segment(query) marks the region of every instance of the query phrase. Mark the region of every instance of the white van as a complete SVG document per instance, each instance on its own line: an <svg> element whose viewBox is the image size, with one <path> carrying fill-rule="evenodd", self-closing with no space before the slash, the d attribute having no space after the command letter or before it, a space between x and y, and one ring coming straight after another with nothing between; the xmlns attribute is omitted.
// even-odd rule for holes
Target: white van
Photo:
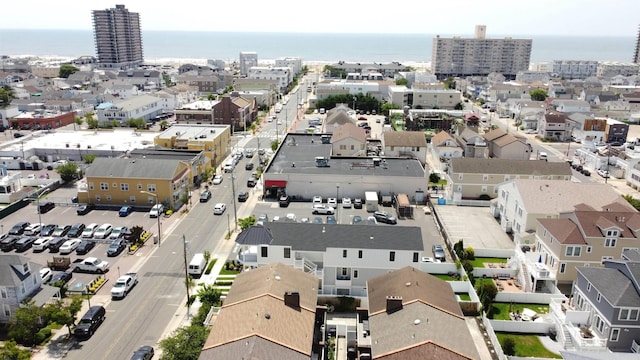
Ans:
<svg viewBox="0 0 640 360"><path fill-rule="evenodd" d="M230 160L224 165L223 170L226 173L232 172L234 169L235 165L233 161L234 160Z"/></svg>
<svg viewBox="0 0 640 360"><path fill-rule="evenodd" d="M539 152L538 158L539 160L543 160L547 161L548 160L548 156L546 152L541 152L543 151Z"/></svg>
<svg viewBox="0 0 640 360"><path fill-rule="evenodd" d="M205 269L206 264L206 260L203 253L196 253L191 260L188 267L188 273L191 275L197 276L201 276L203 273Z"/></svg>

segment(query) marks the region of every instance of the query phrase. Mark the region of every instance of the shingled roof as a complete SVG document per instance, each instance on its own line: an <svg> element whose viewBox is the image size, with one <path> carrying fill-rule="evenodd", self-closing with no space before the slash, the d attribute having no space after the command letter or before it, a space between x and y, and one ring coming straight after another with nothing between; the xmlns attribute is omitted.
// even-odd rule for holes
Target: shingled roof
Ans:
<svg viewBox="0 0 640 360"><path fill-rule="evenodd" d="M517 160L493 158L488 159L478 158L456 158L451 160L451 173L500 174L533 175L535 176L552 175L557 175L572 176L571 167L565 162L549 162L542 160Z"/></svg>
<svg viewBox="0 0 640 360"><path fill-rule="evenodd" d="M423 132L413 131L404 131L400 132L392 131L387 131L383 133L383 142L385 146L391 146L414 147L427 147L426 139Z"/></svg>

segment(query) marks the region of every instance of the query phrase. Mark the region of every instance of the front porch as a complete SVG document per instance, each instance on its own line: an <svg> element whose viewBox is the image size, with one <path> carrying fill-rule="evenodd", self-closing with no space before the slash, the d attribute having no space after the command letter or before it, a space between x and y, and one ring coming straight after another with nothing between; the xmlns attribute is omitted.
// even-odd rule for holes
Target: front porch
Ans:
<svg viewBox="0 0 640 360"><path fill-rule="evenodd" d="M607 344L607 339L599 336L589 323L590 314L589 311L583 311L575 308L571 299L553 298L550 304L551 313L555 320L557 331L557 338L560 344L567 350L589 351L608 351Z"/></svg>

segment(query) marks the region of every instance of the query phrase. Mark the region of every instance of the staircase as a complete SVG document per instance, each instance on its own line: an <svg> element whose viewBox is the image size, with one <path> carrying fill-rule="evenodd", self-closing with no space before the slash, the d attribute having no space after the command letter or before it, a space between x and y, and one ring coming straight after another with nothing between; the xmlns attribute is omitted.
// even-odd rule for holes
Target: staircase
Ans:
<svg viewBox="0 0 640 360"><path fill-rule="evenodd" d="M563 326L562 328L564 339L565 337L564 348L567 350L575 350L575 347L570 334L567 328Z"/></svg>
<svg viewBox="0 0 640 360"><path fill-rule="evenodd" d="M303 258L303 270L308 273L315 274L315 272L317 269L317 265L313 262L305 258Z"/></svg>
<svg viewBox="0 0 640 360"><path fill-rule="evenodd" d="M529 276L525 261L521 261L520 264L521 273L524 279L523 280L523 288L526 292L527 291L533 292L533 289L531 289L530 276Z"/></svg>

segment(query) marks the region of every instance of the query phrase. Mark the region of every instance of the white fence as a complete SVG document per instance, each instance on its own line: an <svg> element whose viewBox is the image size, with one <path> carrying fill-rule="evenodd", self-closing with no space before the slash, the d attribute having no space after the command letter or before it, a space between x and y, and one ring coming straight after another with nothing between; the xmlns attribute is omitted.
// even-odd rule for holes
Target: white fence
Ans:
<svg viewBox="0 0 640 360"><path fill-rule="evenodd" d="M508 268L474 268L473 273L474 277L479 278L481 277L492 278L495 276L499 278L511 278L516 276L517 270Z"/></svg>
<svg viewBox="0 0 640 360"><path fill-rule="evenodd" d="M485 332L490 339L493 345L496 354L499 360L508 360L504 353L496 335L493 327L491 323L491 320L486 317L486 313L483 312L482 317L482 321L485 328Z"/></svg>
<svg viewBox="0 0 640 360"><path fill-rule="evenodd" d="M521 321L499 320L490 320L493 330L498 332L519 333L544 334L548 334L551 328L555 327L555 324L552 322L543 322Z"/></svg>
<svg viewBox="0 0 640 360"><path fill-rule="evenodd" d="M507 303L511 302L522 303L545 304L550 304L552 298L562 296L557 294L539 293L531 293L509 292L498 292L494 300L496 302L502 302Z"/></svg>
<svg viewBox="0 0 640 360"><path fill-rule="evenodd" d="M496 249L482 248L474 249L474 253L475 257L484 257L505 258L510 258L514 256L515 250L511 249ZM515 243L514 246L515 248Z"/></svg>

